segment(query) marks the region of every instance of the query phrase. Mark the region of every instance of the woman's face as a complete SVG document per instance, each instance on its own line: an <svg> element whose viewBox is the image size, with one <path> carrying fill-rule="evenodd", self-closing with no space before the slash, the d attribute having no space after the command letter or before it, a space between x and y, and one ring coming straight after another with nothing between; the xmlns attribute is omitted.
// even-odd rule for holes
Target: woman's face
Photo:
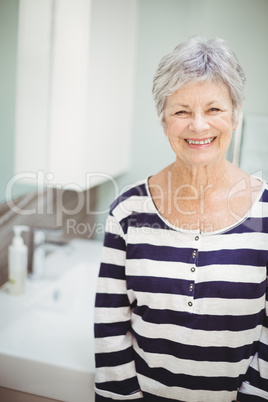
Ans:
<svg viewBox="0 0 268 402"><path fill-rule="evenodd" d="M178 159L191 166L205 166L219 161L225 159L225 155L231 141L232 132L235 128L232 121L232 101L227 87L223 84L216 84L212 82L203 82L186 85L182 87L166 99L164 111L165 132L174 151Z"/></svg>

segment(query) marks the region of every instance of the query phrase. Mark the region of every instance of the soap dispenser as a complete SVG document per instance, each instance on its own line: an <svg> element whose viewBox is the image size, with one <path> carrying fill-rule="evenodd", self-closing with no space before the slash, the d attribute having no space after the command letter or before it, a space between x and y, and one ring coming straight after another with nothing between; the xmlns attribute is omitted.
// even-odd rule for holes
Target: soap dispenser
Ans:
<svg viewBox="0 0 268 402"><path fill-rule="evenodd" d="M13 227L13 229L15 235L13 238L12 243L9 247L8 252L8 264L9 286L9 291L11 294L18 295L23 293L25 289L25 280L27 276L28 254L28 248L24 243L21 234L23 231L27 231L30 229L26 226L22 225L17 225Z"/></svg>

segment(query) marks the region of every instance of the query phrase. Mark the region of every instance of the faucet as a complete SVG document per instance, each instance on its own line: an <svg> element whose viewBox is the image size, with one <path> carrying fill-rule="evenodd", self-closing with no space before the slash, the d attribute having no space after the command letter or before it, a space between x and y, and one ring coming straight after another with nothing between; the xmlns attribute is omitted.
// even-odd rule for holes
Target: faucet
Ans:
<svg viewBox="0 0 268 402"><path fill-rule="evenodd" d="M31 227L29 232L28 265L28 271L31 279L39 279L43 278L45 257L47 252L53 250L57 247L66 244L66 241L48 240L46 235L59 235L63 232L61 229L51 228Z"/></svg>

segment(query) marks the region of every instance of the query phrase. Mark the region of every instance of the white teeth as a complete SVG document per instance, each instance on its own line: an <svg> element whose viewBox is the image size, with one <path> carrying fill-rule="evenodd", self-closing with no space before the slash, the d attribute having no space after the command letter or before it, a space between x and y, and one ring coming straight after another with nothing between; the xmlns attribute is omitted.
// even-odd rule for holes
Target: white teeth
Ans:
<svg viewBox="0 0 268 402"><path fill-rule="evenodd" d="M216 137L214 137L204 140L200 141L188 140L186 138L186 141L190 144L194 144L199 145L208 144L212 142L215 138Z"/></svg>

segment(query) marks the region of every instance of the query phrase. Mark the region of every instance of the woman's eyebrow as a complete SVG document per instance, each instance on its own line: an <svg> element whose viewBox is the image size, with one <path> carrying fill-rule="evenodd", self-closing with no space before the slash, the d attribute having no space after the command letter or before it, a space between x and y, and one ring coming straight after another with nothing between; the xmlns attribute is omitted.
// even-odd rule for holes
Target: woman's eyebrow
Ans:
<svg viewBox="0 0 268 402"><path fill-rule="evenodd" d="M173 106L179 107L188 108L191 106L184 104L179 103L178 103L171 104L171 107L175 107Z"/></svg>
<svg viewBox="0 0 268 402"><path fill-rule="evenodd" d="M210 101L206 106L209 106L215 103L218 103L218 100L212 100L214 101Z"/></svg>

